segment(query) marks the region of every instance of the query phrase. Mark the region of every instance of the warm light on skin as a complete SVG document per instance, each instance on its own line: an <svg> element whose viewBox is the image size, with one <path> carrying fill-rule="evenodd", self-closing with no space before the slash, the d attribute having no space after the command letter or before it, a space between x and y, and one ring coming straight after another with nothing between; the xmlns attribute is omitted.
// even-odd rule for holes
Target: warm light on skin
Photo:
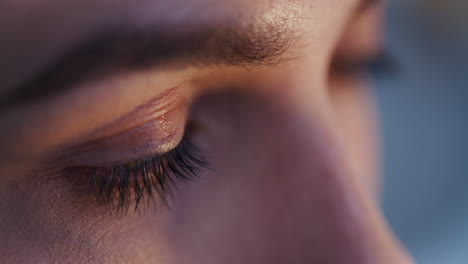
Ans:
<svg viewBox="0 0 468 264"><path fill-rule="evenodd" d="M58 32L43 43L37 40L37 46L14 45L17 34L3 44L0 54L31 54L30 60L20 60L15 73L0 81L6 88L0 91L1 96L17 83L79 45L75 43L99 32L101 28L127 26L134 28L171 27L185 33L201 26L241 25L242 30L269 26L229 39L237 30L225 30L215 37L226 37L225 48L235 55L226 60L219 60L209 64L196 56L146 69L110 71L105 75L87 79L72 89L57 95L0 109L0 122L7 125L0 134L0 263L162 263L166 264L311 263L407 264L412 262L387 226L378 205L379 187L376 118L372 96L361 68L347 73L333 71L334 63L363 63L379 49L377 38L381 6L376 5L365 11L359 11L357 0L329 1L257 1L211 0L143 1L133 4L127 1L69 1L47 0L50 5L10 1L12 15L4 16L11 26L23 32L22 40L33 40L35 23L41 22L39 33ZM160 196L134 210L137 191L130 191L131 202L126 213L113 211L112 205L96 201L96 195L87 189L89 175L68 172L107 171L103 168L133 171L130 179L135 180L143 171L136 168L145 161L176 147L185 134L209 163L193 181L177 182L170 195L169 208L165 207ZM261 56L269 50L248 41L263 41L255 33L274 33L263 42L271 48L274 56ZM237 51L247 43L258 49L258 53ZM224 55L223 50L203 42L217 56ZM19 13L33 12L30 22L23 20ZM124 179L111 190L125 190ZM256 23L259 17L270 23ZM249 61L243 56L258 55ZM77 28L74 36L69 23ZM59 14L47 6L55 6Z"/></svg>

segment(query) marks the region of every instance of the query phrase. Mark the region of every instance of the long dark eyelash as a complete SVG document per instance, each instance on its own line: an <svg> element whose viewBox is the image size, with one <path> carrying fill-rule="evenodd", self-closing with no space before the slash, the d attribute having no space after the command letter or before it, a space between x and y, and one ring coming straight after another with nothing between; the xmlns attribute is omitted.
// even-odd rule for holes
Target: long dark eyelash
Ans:
<svg viewBox="0 0 468 264"><path fill-rule="evenodd" d="M98 202L115 207L118 213L125 214L134 202L134 210L138 211L142 206L146 205L155 198L155 194L162 204L168 206L168 199L172 194L173 189L177 187L176 183L197 179L201 170L207 167L207 162L201 155L199 149L195 146L185 137L177 147L170 151L163 154L145 159L133 161L125 164L98 168L87 168L85 173L89 180L89 187L95 194Z"/></svg>

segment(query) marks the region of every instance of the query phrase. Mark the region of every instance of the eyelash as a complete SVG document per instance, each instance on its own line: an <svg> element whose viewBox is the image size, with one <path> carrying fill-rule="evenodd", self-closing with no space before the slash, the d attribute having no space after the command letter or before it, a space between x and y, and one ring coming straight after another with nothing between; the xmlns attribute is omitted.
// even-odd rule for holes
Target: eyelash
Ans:
<svg viewBox="0 0 468 264"><path fill-rule="evenodd" d="M393 56L384 51L378 55L366 62L364 68L373 75L378 76L392 76L397 73L398 73L399 69L399 67Z"/></svg>
<svg viewBox="0 0 468 264"><path fill-rule="evenodd" d="M174 188L176 188L178 183L185 182L198 179L200 173L203 168L207 168L207 161L202 157L198 148L190 142L188 138L184 137L177 147L165 153L159 155L114 166L85 168L84 173L88 179L89 189L94 192L98 203L109 205L116 208L117 212L123 214L127 213L133 202L134 204L134 210L138 211L142 204L146 206L151 199L151 202L156 194L163 205L168 206L168 199L171 195Z"/></svg>
<svg viewBox="0 0 468 264"><path fill-rule="evenodd" d="M345 75L350 74L352 75L358 73L367 72L374 76L392 76L398 72L399 68L397 64L391 55L384 51L372 57L360 59L361 58L341 59L335 60L331 67L335 73L343 74Z"/></svg>

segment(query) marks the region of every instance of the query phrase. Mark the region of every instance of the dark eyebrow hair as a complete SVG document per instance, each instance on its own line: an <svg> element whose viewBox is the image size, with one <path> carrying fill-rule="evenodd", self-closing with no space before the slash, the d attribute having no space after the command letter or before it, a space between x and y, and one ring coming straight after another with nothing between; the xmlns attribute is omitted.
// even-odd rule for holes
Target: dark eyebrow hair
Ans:
<svg viewBox="0 0 468 264"><path fill-rule="evenodd" d="M0 99L0 107L33 101L54 95L72 89L81 83L88 81L102 78L112 74L162 67L166 69L171 67L204 66L215 65L220 66L227 65L245 67L280 63L283 54L298 36L283 22L273 21L241 26L227 26L213 25L206 27L193 28L153 26L142 29L126 28L107 31L96 36L59 60L44 71L15 88L11 93Z"/></svg>
<svg viewBox="0 0 468 264"><path fill-rule="evenodd" d="M173 26L155 25L137 29L128 27L115 28L98 34L68 53L32 78L25 81L4 95L0 95L0 108L12 105L30 102L62 93L75 88L80 84L115 74L154 68L181 68L191 66L227 65L243 67L277 64L289 59L283 56L287 49L302 36L288 25L294 24L296 18L288 16L280 16L270 21L257 21L256 23L231 25L214 24L189 27L183 25ZM362 10L381 3L386 0L359 0L357 7ZM303 5L295 0L278 0L293 5Z"/></svg>

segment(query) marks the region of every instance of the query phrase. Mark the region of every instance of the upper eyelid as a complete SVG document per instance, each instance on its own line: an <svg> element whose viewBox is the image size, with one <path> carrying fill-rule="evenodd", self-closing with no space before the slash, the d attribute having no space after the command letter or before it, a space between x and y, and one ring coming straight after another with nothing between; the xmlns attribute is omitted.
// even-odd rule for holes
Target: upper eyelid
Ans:
<svg viewBox="0 0 468 264"><path fill-rule="evenodd" d="M115 121L128 114L127 122L133 119L137 123L143 123L145 118L155 118L150 113L163 103L154 103L152 107L147 107L147 114L140 108L140 117L128 115L138 107L158 97L171 88L179 87L180 95L189 96L192 85L189 81L194 74L194 70L172 72L139 72L104 80L81 87L72 93L42 102L14 107L5 111L0 111L0 121L9 125L2 128L2 137L0 143L5 151L17 152L21 151L23 156L28 155L33 151L39 155L44 155L62 146L74 144L96 135L90 135L108 124L115 123L114 130L101 131L104 136L126 128L124 123ZM127 126L135 126L135 123L128 122ZM176 103L167 99L167 103Z"/></svg>
<svg viewBox="0 0 468 264"><path fill-rule="evenodd" d="M49 164L59 164L60 166L84 163L90 165L99 165L113 163L120 163L131 160L158 153L162 153L174 147L181 139L184 133L185 122L186 118L186 111L188 106L182 92L178 88L174 88L167 91L146 103L137 107L133 110L109 124L105 125L86 135L81 136L79 141L70 143L62 147L59 153L49 158ZM139 151L131 151L137 149Z"/></svg>
<svg viewBox="0 0 468 264"><path fill-rule="evenodd" d="M178 107L185 107L184 102L188 100L185 96L180 86L168 89L147 102L135 108L111 123L100 127L94 131L90 133L92 137L103 137L108 136L116 131L128 130L152 119L162 116L168 112Z"/></svg>

